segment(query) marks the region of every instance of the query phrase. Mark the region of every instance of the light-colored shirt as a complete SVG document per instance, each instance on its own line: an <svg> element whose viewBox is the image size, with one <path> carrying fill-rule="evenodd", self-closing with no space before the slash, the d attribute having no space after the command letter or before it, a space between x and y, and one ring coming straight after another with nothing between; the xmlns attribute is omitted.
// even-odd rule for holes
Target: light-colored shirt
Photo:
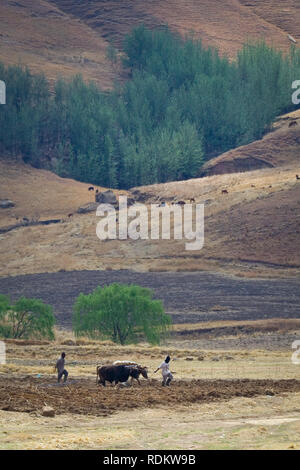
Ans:
<svg viewBox="0 0 300 470"><path fill-rule="evenodd" d="M165 376L169 374L170 372L169 367L169 363L166 363L164 360L164 363L163 361L159 367L162 371L162 375Z"/></svg>

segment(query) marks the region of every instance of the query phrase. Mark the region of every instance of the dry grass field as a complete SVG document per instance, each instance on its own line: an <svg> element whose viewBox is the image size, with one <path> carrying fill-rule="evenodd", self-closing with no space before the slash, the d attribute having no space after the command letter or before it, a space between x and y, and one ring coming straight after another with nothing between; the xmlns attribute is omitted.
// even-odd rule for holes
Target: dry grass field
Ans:
<svg viewBox="0 0 300 470"><path fill-rule="evenodd" d="M100 269L131 269L139 271L189 271L208 270L242 275L248 277L262 277L293 276L299 272L300 261L299 238L299 222L300 186L294 175L300 172L300 166L294 162L285 166L247 172L211 176L203 178L138 188L137 197L144 200L146 204L183 199L195 198L196 203L205 203L205 244L200 252L189 252L185 250L185 240L110 240L102 243L96 236L96 227L99 220L94 213L78 214L74 211L80 206L93 201L94 195L88 191L88 185L60 178L45 170L37 170L18 162L7 163L4 159L0 164L0 199L11 198L16 204L14 208L1 210L0 219L1 229L20 222L23 218L44 220L56 218L62 219L61 223L55 225L22 227L0 235L1 276L65 270ZM221 194L224 188L229 194ZM75 214L68 218L69 213Z"/></svg>

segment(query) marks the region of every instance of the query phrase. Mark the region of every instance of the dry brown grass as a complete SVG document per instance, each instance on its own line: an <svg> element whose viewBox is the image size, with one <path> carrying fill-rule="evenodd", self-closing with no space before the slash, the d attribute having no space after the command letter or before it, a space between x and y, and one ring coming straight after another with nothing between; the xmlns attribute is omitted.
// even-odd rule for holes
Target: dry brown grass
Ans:
<svg viewBox="0 0 300 470"><path fill-rule="evenodd" d="M293 34L296 38L299 30L299 6L296 0L287 0L284 9L269 0L261 0L258 5L250 4L244 0L219 0L212 2L208 0L154 0L150 2L137 2L130 0L115 0L111 2L104 0L93 0L79 4L62 0L20 0L16 2L2 0L0 8L2 42L1 43L0 60L7 64L16 64L21 63L28 66L35 72L44 72L52 83L60 74L69 77L81 72L86 80L94 80L103 88L110 89L115 78L120 79L120 68L112 66L106 58L106 49L109 40L113 40L121 48L124 37L136 25L142 23L151 28L167 24L174 30L184 35L192 33L196 37L200 37L205 45L219 48L221 53L234 58L237 52L248 39L263 39L287 52L290 44L286 33Z"/></svg>
<svg viewBox="0 0 300 470"><path fill-rule="evenodd" d="M249 39L265 39L268 43L286 50L290 47L286 32L293 30L297 38L299 27L299 6L295 0L289 0L289 11L286 15L287 21L282 21L282 7L269 0L261 0L257 9L247 1L219 0L212 2L208 0L156 0L158 1L145 3L147 11L163 21L167 22L171 28L185 35L192 32L195 37L200 37L205 45L217 47L224 54L233 58L244 43ZM140 8L145 8L143 4Z"/></svg>
<svg viewBox="0 0 300 470"><path fill-rule="evenodd" d="M136 413L131 410L119 412L118 414L100 418L91 416L74 415L66 414L57 416L53 419L32 414L0 411L1 437L0 449L180 449L184 450L205 449L300 449L299 410L296 409L300 399L300 394L294 393L283 396L250 398L238 397L226 402L196 404L189 407L143 409Z"/></svg>
<svg viewBox="0 0 300 470"><path fill-rule="evenodd" d="M218 328L233 328L241 326L248 326L261 331L272 329L275 331L284 331L295 330L300 329L300 320L296 319L269 319L267 320L236 321L216 321L212 322L188 323L174 324L172 328L174 332L178 332L186 330L188 331L199 330L211 329Z"/></svg>
<svg viewBox="0 0 300 470"><path fill-rule="evenodd" d="M11 2L7 0L1 0L0 11L1 24L0 29L2 38L1 42L0 59L7 65L21 64L27 66L35 73L44 72L52 83L60 76L68 78L80 73L88 80L94 80L105 89L112 88L114 79L117 75L111 64L106 58L106 50L108 43L85 24L65 14L51 2L39 0L20 0L16 2Z"/></svg>
<svg viewBox="0 0 300 470"><path fill-rule="evenodd" d="M208 161L201 169L202 175L212 175L230 173L236 173L240 171L247 171L252 168L253 169L265 168L269 166L278 167L283 166L287 164L295 166L299 165L300 153L299 139L300 135L300 128L299 124L292 128L289 127L290 122L295 119L300 123L300 109L293 112L279 117L274 124L272 132L265 135L262 139L249 144L229 151L219 156Z"/></svg>
<svg viewBox="0 0 300 470"><path fill-rule="evenodd" d="M63 218L65 222L54 225L25 227L0 235L1 243L0 249L1 263L0 276L42 272L53 272L61 270L100 269L115 269L188 271L207 270L238 274L246 277L291 276L297 274L300 263L300 250L295 249L298 245L300 188L294 173L300 173L300 166L291 166L240 173L213 176L186 181L160 184L138 188L147 199L147 203L163 200L195 198L197 203L205 203L205 243L201 252L187 252L184 246L185 240L100 241L95 234L98 219L94 214L67 216L70 212L74 213L79 206L93 200L94 195L87 190L88 185L59 177L47 171L34 169L24 164L0 161L0 198L10 198L16 202L16 207L1 211L1 227L16 223L16 218L39 216L40 220L52 218ZM220 194L223 188L228 188L228 195Z"/></svg>
<svg viewBox="0 0 300 470"><path fill-rule="evenodd" d="M42 342L15 340L8 340L6 346L7 364L0 366L0 374L8 373L13 374L30 375L41 374L46 376L53 375L53 365L63 350L66 354L67 368L71 377L95 377L96 364L110 363L116 360L131 360L148 367L150 378L160 378L158 372L155 376L153 372L166 355L170 354L172 361L172 370L176 379L246 379L294 379L298 377L298 370L291 360L292 349L288 350L272 350L258 349L254 350L242 349L233 351L228 349L213 349L218 341L218 336L212 337L209 348L203 349L192 347L182 339L171 338L160 346L151 346L144 344L120 346L109 341L99 341L86 338L75 338L71 332L56 329L56 338L54 342ZM286 324L291 326L296 320L286 320ZM288 330L281 329L278 334L284 335ZM193 325L184 325L186 329L193 328ZM299 328L298 323L294 327L294 331ZM186 360L187 356L193 360ZM176 325L174 329L181 328Z"/></svg>
<svg viewBox="0 0 300 470"><path fill-rule="evenodd" d="M10 160L0 159L0 199L8 198L14 201L16 206L8 210L2 210L1 214L0 227L4 227L13 224L19 223L24 216L31 220L32 219L44 220L51 219L62 219L67 222L69 221L68 214L75 214L78 208L87 203L95 201L95 191L88 191L89 183L83 183L67 178L61 178L55 174L47 170L38 170L17 160ZM105 190L105 188L95 185L93 185L95 189ZM116 191L116 194L126 193L126 191Z"/></svg>

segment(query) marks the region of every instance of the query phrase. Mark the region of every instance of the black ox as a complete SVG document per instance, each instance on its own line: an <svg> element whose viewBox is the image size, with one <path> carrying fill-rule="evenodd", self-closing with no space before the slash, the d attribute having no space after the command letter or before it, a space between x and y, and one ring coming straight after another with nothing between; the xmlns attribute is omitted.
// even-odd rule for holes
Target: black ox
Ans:
<svg viewBox="0 0 300 470"><path fill-rule="evenodd" d="M148 379L147 368L138 365L134 366L122 365L111 365L109 366L97 366L97 383L105 386L106 381L111 383L115 382L115 385L120 382L127 382L130 376L131 378L131 385L134 379L136 379L140 385L139 377L141 373L144 378Z"/></svg>

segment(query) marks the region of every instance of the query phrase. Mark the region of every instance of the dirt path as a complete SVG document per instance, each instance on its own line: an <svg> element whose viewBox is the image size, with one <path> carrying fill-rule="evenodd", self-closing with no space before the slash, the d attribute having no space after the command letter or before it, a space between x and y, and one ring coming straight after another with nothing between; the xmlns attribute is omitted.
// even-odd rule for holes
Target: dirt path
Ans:
<svg viewBox="0 0 300 470"><path fill-rule="evenodd" d="M39 298L53 306L59 325L67 328L71 326L72 308L76 297L82 292L88 294L99 285L103 286L113 282L128 283L134 283L154 289L156 297L163 300L167 312L173 315L174 323L226 320L251 320L273 318L299 318L300 290L300 281L296 279L277 280L249 280L205 272L187 273L183 272L177 273L164 272L160 273L141 273L124 271L78 271L38 274L0 278L0 293L10 295L14 300L21 295Z"/></svg>

